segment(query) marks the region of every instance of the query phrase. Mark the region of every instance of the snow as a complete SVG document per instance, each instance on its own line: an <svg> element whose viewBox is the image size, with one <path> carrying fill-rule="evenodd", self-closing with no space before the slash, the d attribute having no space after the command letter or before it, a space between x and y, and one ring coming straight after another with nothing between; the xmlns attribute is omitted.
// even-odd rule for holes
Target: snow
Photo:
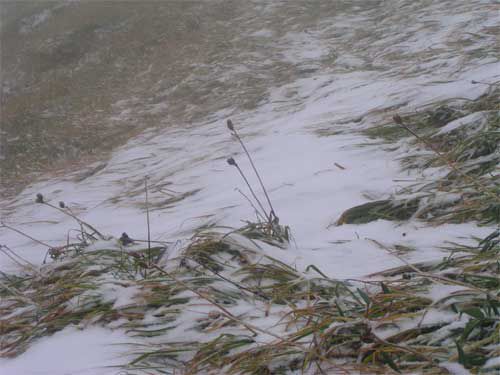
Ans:
<svg viewBox="0 0 500 375"><path fill-rule="evenodd" d="M453 121L449 123L440 130L436 135L446 134L466 126L468 127L467 131L475 131L479 130L484 123L487 117L487 113L481 112L475 112L475 113L468 115Z"/></svg>
<svg viewBox="0 0 500 375"><path fill-rule="evenodd" d="M140 288L136 286L123 285L119 285L111 281L102 285L101 285L99 293L102 297L102 300L104 303L109 302L113 302L113 309L117 309L124 308L130 306L135 305L134 297L140 293Z"/></svg>
<svg viewBox="0 0 500 375"><path fill-rule="evenodd" d="M20 34L27 34L32 32L39 28L43 27L43 25L48 23L54 12L56 12L65 7L69 5L73 2L79 1L81 0L62 0L64 1L54 2L54 4L46 4L51 7L45 9L28 17L23 18L21 21L21 26L19 30Z"/></svg>
<svg viewBox="0 0 500 375"><path fill-rule="evenodd" d="M330 51L326 46L319 44L316 38L308 33L303 32L301 33L288 33L284 38L288 47L284 52L285 59L290 62L298 64L302 63L306 60L319 60L328 56Z"/></svg>
<svg viewBox="0 0 500 375"><path fill-rule="evenodd" d="M235 140L231 138L224 123L229 114L254 158L282 223L291 227L294 242L289 249L265 248L271 256L294 266L301 272L313 263L330 278L359 278L403 263L374 244L373 239L389 247L399 244L419 249L404 256L411 262L439 259L446 255L439 247L446 241L467 243L471 236L481 237L491 233L491 228L467 224L434 227L415 221L400 224L381 220L364 225L332 226L345 209L367 202L367 194L382 199L422 177L400 170L398 151L388 152L376 145L366 145L368 140L356 132L361 128L387 121L398 107L403 112L412 112L431 102L456 97L476 98L488 89L482 85L472 85L470 80L491 81L499 77L500 62L493 58L465 58L465 53L453 44L467 30L478 32L482 23L498 27L500 19L489 13L489 4L476 1L442 2L426 5L408 4L430 27L408 25L404 32L395 26L407 25L400 13L388 14L377 27L372 10L328 19L314 32L294 31L278 37L269 29L256 30L252 37L271 38L280 59L303 68L318 67L320 61L331 58L333 52L340 57L330 71L318 70L307 78L299 77L279 87L269 87L269 97L256 109L234 114L233 107L217 112L209 119L160 131L146 131L116 151L99 171L82 180L79 173L35 181L14 199L2 205L2 221L51 246L65 244L67 233L79 226L73 219L46 206L33 204L35 193L42 193L48 202L63 201L83 219L104 233L119 237L123 231L136 240L147 237L144 203L144 177L149 177L152 239L172 242L188 238L202 225L238 226L241 221L254 218L253 209L236 189L247 190L236 170L226 164L226 157L233 156L255 184L249 164ZM0 361L0 372L10 374L115 374L116 370L102 367L122 363L123 348L107 344L131 341L122 331L91 327L80 332L71 327L38 341L17 359ZM41 264L48 248L4 228L0 228L0 243L6 244L32 263ZM105 285L106 294L117 308L132 304L137 288ZM128 106L137 104L132 100L116 103L118 113L112 120L121 121L131 113ZM185 321L194 320L207 311L205 306L191 306L185 313ZM366 29L374 28L374 35L363 37L350 29L351 23L366 24ZM0 253L0 269L13 272L17 267ZM432 291L431 298L437 300L456 289L450 287ZM146 107L152 113L168 111L168 102ZM454 374L469 373L458 364L450 363L445 367ZM162 204L166 199L190 192L196 192L173 204ZM464 125L460 119L442 128L440 135ZM321 138L317 132L324 129L341 134ZM180 325L171 333L185 338L184 326ZM45 20L43 15L30 21L32 29ZM266 327L274 321L262 317L258 322ZM239 306L240 313L246 313L255 306ZM428 320L446 318L429 314ZM235 74L244 67L235 67L230 74Z"/></svg>
<svg viewBox="0 0 500 375"><path fill-rule="evenodd" d="M486 368L496 368L500 367L500 356L496 356L498 357L488 359L484 366Z"/></svg>
<svg viewBox="0 0 500 375"><path fill-rule="evenodd" d="M113 331L98 327L91 327L81 331L70 327L49 337L42 338L32 345L28 351L13 360L0 359L0 370L1 374L46 375L116 375L120 370L114 366L122 364L128 359L123 353L123 348L114 344L119 343L128 343L134 341L123 332L118 330Z"/></svg>
<svg viewBox="0 0 500 375"><path fill-rule="evenodd" d="M424 295L429 298L430 298L435 302L439 301L444 298L446 297L450 297L452 295L456 292L461 291L467 289L462 286L456 285L441 285L437 284L439 285L435 285Z"/></svg>
<svg viewBox="0 0 500 375"><path fill-rule="evenodd" d="M465 368L461 365L455 362L445 362L441 364L441 366L448 370L450 374L455 375L470 375L471 373Z"/></svg>
<svg viewBox="0 0 500 375"><path fill-rule="evenodd" d="M52 11L48 9L46 9L41 12L30 17L22 21L23 25L20 30L21 34L26 34L32 31L45 22L51 17L52 13Z"/></svg>

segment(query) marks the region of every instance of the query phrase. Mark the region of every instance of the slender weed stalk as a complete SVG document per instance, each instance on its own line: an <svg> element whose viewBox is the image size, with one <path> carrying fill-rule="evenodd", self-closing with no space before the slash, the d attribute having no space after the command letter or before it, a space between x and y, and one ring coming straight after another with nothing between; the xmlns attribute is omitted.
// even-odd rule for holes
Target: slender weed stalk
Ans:
<svg viewBox="0 0 500 375"><path fill-rule="evenodd" d="M82 227L86 227L93 232L89 236L97 235L101 240L105 240L107 238L103 234L98 231L95 227L77 217L76 215L71 212L70 208L65 205L64 202L59 202L59 206L52 205L52 204L46 201L41 193L37 193L35 201L36 203L43 204L60 212L72 218ZM84 232L82 228L82 233Z"/></svg>
<svg viewBox="0 0 500 375"><path fill-rule="evenodd" d="M148 187L148 176L146 176L144 180L145 188L145 201L146 213L147 229L147 233L148 255L148 259L147 263L148 267L150 267L152 263L151 242L150 218L149 206Z"/></svg>
<svg viewBox="0 0 500 375"><path fill-rule="evenodd" d="M263 219L267 220L258 210L255 206L254 204L249 197L238 188L236 188L236 192L237 191L247 200L254 210L257 216L257 220L259 220Z"/></svg>
<svg viewBox="0 0 500 375"><path fill-rule="evenodd" d="M231 157L227 159L227 163L232 166L236 167L238 171L244 180L252 195L256 201L262 211L260 214L265 216L270 223L271 219L271 215L267 213L261 202L257 196L246 176L235 160L235 159ZM255 207L253 204L251 206Z"/></svg>
<svg viewBox="0 0 500 375"><path fill-rule="evenodd" d="M227 127L236 138L239 142L248 158L253 169L258 179L260 185L266 198L268 204L270 209L269 217L269 221L279 220L277 216L268 194L267 190L259 173L257 170L252 158L244 143L236 129L229 118L227 121Z"/></svg>
<svg viewBox="0 0 500 375"><path fill-rule="evenodd" d="M8 247L8 246L0 244L0 252L1 252L9 258L13 262L19 266L22 267L27 267L34 271L37 271L35 265L24 258Z"/></svg>
<svg viewBox="0 0 500 375"><path fill-rule="evenodd" d="M31 236L26 233L15 228L4 223L5 222L0 222L0 228L2 228L2 227L17 233L24 237L25 237L43 246L48 248L48 249L52 248L52 246L46 243Z"/></svg>

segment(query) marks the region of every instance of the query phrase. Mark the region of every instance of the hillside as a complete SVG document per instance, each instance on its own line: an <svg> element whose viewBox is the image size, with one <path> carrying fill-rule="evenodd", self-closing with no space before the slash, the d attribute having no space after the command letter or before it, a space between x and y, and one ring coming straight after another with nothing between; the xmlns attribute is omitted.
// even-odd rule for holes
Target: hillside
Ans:
<svg viewBox="0 0 500 375"><path fill-rule="evenodd" d="M2 87L2 192L0 236L0 371L9 374L279 374L396 373L449 374L494 373L499 370L500 252L499 136L500 116L500 7L493 1L224 1L212 0L201 2L108 2L74 1L2 3L2 53Z"/></svg>

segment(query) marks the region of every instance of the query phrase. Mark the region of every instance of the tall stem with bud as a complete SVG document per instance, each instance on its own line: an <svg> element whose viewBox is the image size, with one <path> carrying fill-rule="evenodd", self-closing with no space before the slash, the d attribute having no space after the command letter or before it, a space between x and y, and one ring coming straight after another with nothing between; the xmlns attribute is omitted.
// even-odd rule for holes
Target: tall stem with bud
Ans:
<svg viewBox="0 0 500 375"><path fill-rule="evenodd" d="M257 170L252 158L245 145L234 126L231 120L229 118L227 121L227 127L239 142L248 158L257 178L265 196L270 209L269 215L267 215L269 222L271 222L278 219L275 211L268 194L262 179L260 175ZM254 197L262 208L261 204L256 197L252 190L251 190ZM249 184L245 177L246 184L249 185ZM241 171L239 172L243 175ZM235 164L239 168L239 167Z"/></svg>

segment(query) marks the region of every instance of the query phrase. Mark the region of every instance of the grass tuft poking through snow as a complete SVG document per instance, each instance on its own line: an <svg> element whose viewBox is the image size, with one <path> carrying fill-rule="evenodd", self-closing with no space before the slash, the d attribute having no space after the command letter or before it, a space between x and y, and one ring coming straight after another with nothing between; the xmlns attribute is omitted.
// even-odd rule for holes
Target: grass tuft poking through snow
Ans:
<svg viewBox="0 0 500 375"><path fill-rule="evenodd" d="M500 160L500 88L498 83L491 85L487 93L477 99L464 104L451 101L445 105L441 104L422 113L405 116L395 115L392 124L366 130L367 136L380 137L390 144L396 143L398 147L405 149L409 144L416 150L408 152L404 149L403 166L408 169L421 170L436 168L447 172L430 183L420 183L406 188L389 200L370 202L346 211L339 220L338 224L369 222L379 219L394 220L404 220L416 218L437 223L453 222L458 223L475 220L485 224L492 224L500 222L500 195L498 167ZM424 150L418 149L423 146Z"/></svg>

